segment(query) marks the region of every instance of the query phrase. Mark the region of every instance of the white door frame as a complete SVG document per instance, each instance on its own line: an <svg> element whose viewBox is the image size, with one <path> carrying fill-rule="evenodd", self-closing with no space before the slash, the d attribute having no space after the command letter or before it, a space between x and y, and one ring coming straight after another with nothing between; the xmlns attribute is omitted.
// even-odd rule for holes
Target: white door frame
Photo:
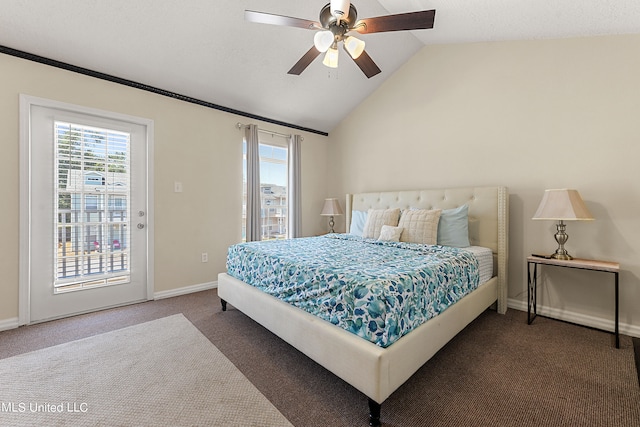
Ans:
<svg viewBox="0 0 640 427"><path fill-rule="evenodd" d="M147 300L154 300L154 193L153 188L154 166L154 122L150 119L112 112L26 95L20 93L20 130L19 135L20 141L19 166L20 184L19 259L19 326L30 324L30 286L31 202L29 196L31 192L31 151L30 128L31 124L30 113L32 106L39 106L70 111L134 123L146 127L147 175L145 228L147 233L147 257L146 261L147 295Z"/></svg>

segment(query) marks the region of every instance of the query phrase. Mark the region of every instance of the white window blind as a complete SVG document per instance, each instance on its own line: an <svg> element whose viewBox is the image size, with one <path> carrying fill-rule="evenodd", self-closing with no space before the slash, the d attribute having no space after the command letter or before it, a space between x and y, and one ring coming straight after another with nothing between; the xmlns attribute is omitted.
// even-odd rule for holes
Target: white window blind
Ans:
<svg viewBox="0 0 640 427"><path fill-rule="evenodd" d="M130 224L129 204L130 198L130 134L113 130L56 121L54 125L56 205L54 209L57 239L54 250L55 260L54 289L56 293L126 283L130 282L129 230Z"/></svg>

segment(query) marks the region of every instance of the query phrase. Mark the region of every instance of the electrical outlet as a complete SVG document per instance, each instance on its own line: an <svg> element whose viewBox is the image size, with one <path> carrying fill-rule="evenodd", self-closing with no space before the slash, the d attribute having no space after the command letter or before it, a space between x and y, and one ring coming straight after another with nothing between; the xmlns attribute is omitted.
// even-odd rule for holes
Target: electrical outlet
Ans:
<svg viewBox="0 0 640 427"><path fill-rule="evenodd" d="M179 193L181 193L183 191L183 187L181 182L175 181L174 184L174 192Z"/></svg>
<svg viewBox="0 0 640 427"><path fill-rule="evenodd" d="M208 262L208 253L204 252L201 255L201 262L204 263Z"/></svg>

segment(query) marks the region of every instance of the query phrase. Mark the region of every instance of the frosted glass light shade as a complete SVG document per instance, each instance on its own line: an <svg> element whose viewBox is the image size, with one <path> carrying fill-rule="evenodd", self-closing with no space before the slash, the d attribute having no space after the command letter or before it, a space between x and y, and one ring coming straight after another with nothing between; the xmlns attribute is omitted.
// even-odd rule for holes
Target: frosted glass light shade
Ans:
<svg viewBox="0 0 640 427"><path fill-rule="evenodd" d="M324 65L331 68L337 68L338 66L338 51L336 47L332 47L327 50L323 63Z"/></svg>
<svg viewBox="0 0 640 427"><path fill-rule="evenodd" d="M350 54L353 59L357 59L361 55L364 50L365 46L365 42L356 38L352 36L348 36L344 41L344 45L346 50Z"/></svg>
<svg viewBox="0 0 640 427"><path fill-rule="evenodd" d="M317 50L321 52L326 52L330 48L334 41L334 36L331 31L325 30L327 31L319 31L315 34L314 39L314 44Z"/></svg>

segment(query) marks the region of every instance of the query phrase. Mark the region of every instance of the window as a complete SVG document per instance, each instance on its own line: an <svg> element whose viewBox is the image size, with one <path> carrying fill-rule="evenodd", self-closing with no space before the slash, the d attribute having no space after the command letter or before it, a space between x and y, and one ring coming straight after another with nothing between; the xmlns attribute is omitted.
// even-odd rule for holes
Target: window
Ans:
<svg viewBox="0 0 640 427"><path fill-rule="evenodd" d="M54 250L56 267L55 293L77 290L85 288L129 282L128 228L127 201L130 196L128 186L122 184L129 182L129 155L130 135L119 131L95 128L82 125L55 121L55 144L56 196L58 201L55 211L57 222L57 239Z"/></svg>
<svg viewBox="0 0 640 427"><path fill-rule="evenodd" d="M268 137L268 142L262 139L262 134L259 146L260 157L261 209L262 240L283 239L288 238L288 189L287 185L288 179L288 155L287 140L276 135ZM242 241L246 240L246 211L247 189L246 154L246 143L243 143L243 198L242 221Z"/></svg>

